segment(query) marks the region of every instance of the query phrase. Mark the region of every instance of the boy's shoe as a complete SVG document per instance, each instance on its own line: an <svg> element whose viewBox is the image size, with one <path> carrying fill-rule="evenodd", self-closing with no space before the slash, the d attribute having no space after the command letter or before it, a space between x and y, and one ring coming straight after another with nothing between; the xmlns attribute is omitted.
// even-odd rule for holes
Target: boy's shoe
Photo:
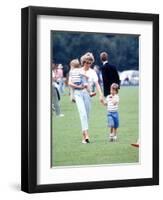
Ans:
<svg viewBox="0 0 163 200"><path fill-rule="evenodd" d="M96 92L92 92L91 94L90 92L90 97L96 96Z"/></svg>
<svg viewBox="0 0 163 200"><path fill-rule="evenodd" d="M117 141L117 136L113 136L113 141Z"/></svg>
<svg viewBox="0 0 163 200"><path fill-rule="evenodd" d="M112 138L114 138L114 134L112 133L110 133L109 137L109 141L112 142L115 140Z"/></svg>
<svg viewBox="0 0 163 200"><path fill-rule="evenodd" d="M84 140L82 140L82 144L86 144L88 143Z"/></svg>

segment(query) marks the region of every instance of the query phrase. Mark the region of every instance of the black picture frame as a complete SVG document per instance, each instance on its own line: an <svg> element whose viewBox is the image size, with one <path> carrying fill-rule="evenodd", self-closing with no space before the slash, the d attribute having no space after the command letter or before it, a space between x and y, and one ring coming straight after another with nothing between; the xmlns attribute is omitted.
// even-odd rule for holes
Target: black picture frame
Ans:
<svg viewBox="0 0 163 200"><path fill-rule="evenodd" d="M132 13L124 12L103 11L95 10L70 9L62 8L40 7L30 6L22 9L21 14L21 89L21 190L29 193L63 191L73 190L94 189L106 188L125 187L137 186L158 185L159 183L159 15L157 14ZM98 18L107 19L121 19L126 20L149 21L153 22L153 94L153 156L153 178L147 178L124 180L102 181L91 182L71 183L56 184L38 185L37 182L37 16L39 15L59 16L84 17L98 19Z"/></svg>

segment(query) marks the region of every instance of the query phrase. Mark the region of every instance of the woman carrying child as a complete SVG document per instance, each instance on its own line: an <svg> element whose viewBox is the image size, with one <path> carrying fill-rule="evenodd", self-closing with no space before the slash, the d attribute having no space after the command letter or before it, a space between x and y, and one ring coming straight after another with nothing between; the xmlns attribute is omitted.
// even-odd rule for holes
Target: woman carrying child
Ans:
<svg viewBox="0 0 163 200"><path fill-rule="evenodd" d="M81 57L81 63L82 67L78 70L76 70L76 74L71 71L69 77L69 86L73 88L74 92L74 96L79 114L81 123L82 131L82 143L85 144L90 142L88 128L89 130L89 118L91 107L91 96L93 96L96 94L92 95L91 87L94 83L96 87L99 94L99 98L102 103L103 101L103 95L100 87L98 82L98 78L96 73L92 68L91 70L91 65L92 65L94 61L94 57L93 54L88 52L89 53L87 53ZM84 79L85 77L85 81Z"/></svg>

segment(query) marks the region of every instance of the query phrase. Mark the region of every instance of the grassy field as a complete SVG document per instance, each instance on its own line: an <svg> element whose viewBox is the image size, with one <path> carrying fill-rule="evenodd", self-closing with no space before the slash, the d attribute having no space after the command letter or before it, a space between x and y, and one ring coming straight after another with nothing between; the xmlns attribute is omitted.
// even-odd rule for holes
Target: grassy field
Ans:
<svg viewBox="0 0 163 200"><path fill-rule="evenodd" d="M52 166L61 166L84 165L98 164L133 163L138 162L139 157L139 153L138 149L131 146L130 144L137 141L138 135L138 87L122 87L119 93L120 99L119 111L120 119L120 126L118 130L118 142L108 142L108 132L106 114L106 108L100 104L97 96L92 99L92 107L90 121L90 126L89 131L91 144L82 144L81 141L82 136L81 132L81 128L78 111L75 104L70 102L68 94L62 97L61 104L62 111L65 116L60 118L56 117L54 113L52 116Z"/></svg>

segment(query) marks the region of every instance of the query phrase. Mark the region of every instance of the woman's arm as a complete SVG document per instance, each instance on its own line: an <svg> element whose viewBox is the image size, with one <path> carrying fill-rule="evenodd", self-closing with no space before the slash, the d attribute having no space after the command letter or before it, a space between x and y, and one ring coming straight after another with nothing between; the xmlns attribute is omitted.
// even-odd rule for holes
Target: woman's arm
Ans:
<svg viewBox="0 0 163 200"><path fill-rule="evenodd" d="M103 94L101 90L101 88L98 82L99 81L95 82L96 87L98 91L101 104L102 103L104 103L104 99Z"/></svg>
<svg viewBox="0 0 163 200"><path fill-rule="evenodd" d="M84 86L81 84L82 85L77 85L73 83L72 82L70 77L69 76L68 84L69 86L75 89L76 88L80 89L84 89L86 87Z"/></svg>
<svg viewBox="0 0 163 200"><path fill-rule="evenodd" d="M105 107L106 106L108 105L106 100L104 99L102 103Z"/></svg>

